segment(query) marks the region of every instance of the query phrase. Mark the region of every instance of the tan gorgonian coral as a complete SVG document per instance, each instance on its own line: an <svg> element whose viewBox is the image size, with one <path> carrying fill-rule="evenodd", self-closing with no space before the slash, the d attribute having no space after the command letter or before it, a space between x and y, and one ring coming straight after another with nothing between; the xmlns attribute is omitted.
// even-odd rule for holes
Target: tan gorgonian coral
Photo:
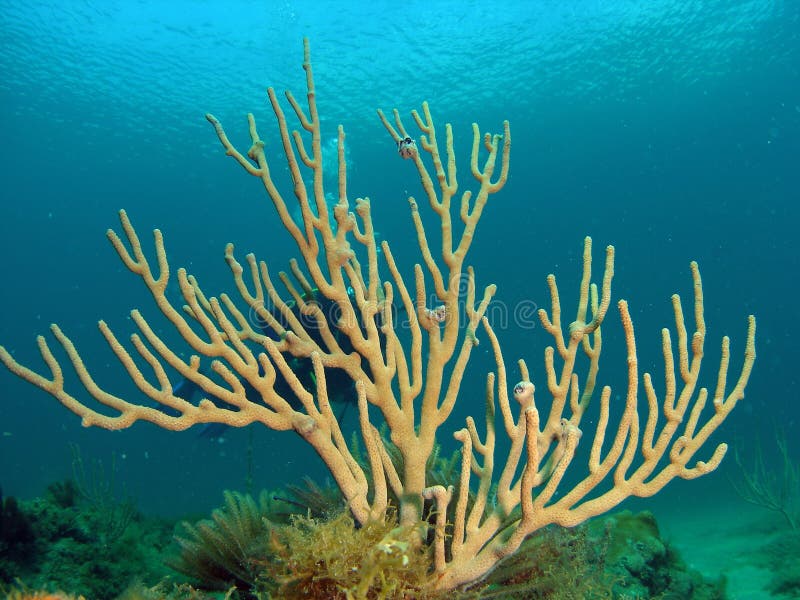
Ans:
<svg viewBox="0 0 800 600"><path fill-rule="evenodd" d="M731 390L726 384L730 355L728 337L724 338L710 414L703 413L710 392L698 386L706 332L702 287L697 264L690 266L694 283L693 332L689 333L680 298L673 296L677 345L666 328L661 335L666 378L661 398L647 373L640 380L633 325L626 301L618 303L628 354L628 377L623 414L606 439L612 394L609 386L600 390L598 423L591 437L588 472L572 489L558 489L581 440L580 423L594 393L602 344L601 326L611 302L614 249L607 246L601 286L592 285L592 240L585 238L582 277L573 321L562 321L562 298L554 276L547 277L553 308L538 313L554 344L543 353L547 403L534 400L535 389L521 361L522 381L510 387L499 340L485 314L496 286L477 291L475 274L465 261L488 198L502 189L508 177L511 137L507 120L500 135L482 134L475 124L469 170L475 187L464 191L457 177L452 128L447 124L441 140L427 103L411 114L420 134L416 142L397 113L379 116L403 157L415 162L427 199L425 207L408 198L422 260L409 276L397 263L388 242L377 243L370 200L358 198L353 211L348 197L343 127L338 129L338 201L332 209L327 205L323 179L322 135L307 41L304 62L308 105L306 110L288 91L286 97L301 126L292 132L274 90L268 90L299 213L298 219L271 175L275 154L268 156L252 115L248 116L252 147L243 155L229 140L217 118L207 115L225 150L247 173L260 179L285 228L295 242L303 264L291 261L291 275L278 274L286 293L279 292L266 263L249 254L242 265L229 244L224 253L241 299L207 296L195 277L178 268L177 277L185 306L176 306L165 293L171 274L161 232L155 231L156 264L149 261L125 212L119 213L125 240L110 230L108 236L126 267L142 279L158 307L194 352L186 360L181 348L170 348L137 309L130 314L140 333L130 336L136 359L101 320L100 330L140 391L169 411L118 397L96 385L72 342L56 324L51 329L95 403L80 400L65 388L61 366L43 336L37 342L51 374L48 378L21 365L1 346L0 358L13 373L50 393L88 425L120 430L141 419L174 431L210 421L240 427L257 422L279 431L294 430L316 449L342 491L354 519L362 525L385 517L390 489L399 501L397 512L400 526L420 524L425 499L436 504L431 588L449 589L482 577L533 532L551 523L571 526L609 510L629 496L652 496L674 477L692 479L716 469L728 448L720 443L706 462L693 457L742 398L755 357L755 319L750 316L742 370ZM464 449L458 490L428 484L425 467L439 431L466 390L460 386L479 334L489 340L497 366L486 385L485 432L482 436L472 418L455 434ZM327 381L343 375L353 384L369 475L353 456L331 405ZM207 397L195 405L176 395L169 376L175 372L203 390ZM495 457L497 407L510 450L506 456ZM291 368L298 358L312 362L314 374L309 386ZM380 416L401 459L394 460L372 420ZM433 219L442 248L437 252L429 245L425 221ZM641 382L648 413L641 428L638 406ZM405 310L407 322L401 329L392 308L397 303ZM201 357L212 358L211 373L201 369ZM322 310L320 300L336 308L336 318ZM473 501L469 501L470 479L477 478Z"/></svg>

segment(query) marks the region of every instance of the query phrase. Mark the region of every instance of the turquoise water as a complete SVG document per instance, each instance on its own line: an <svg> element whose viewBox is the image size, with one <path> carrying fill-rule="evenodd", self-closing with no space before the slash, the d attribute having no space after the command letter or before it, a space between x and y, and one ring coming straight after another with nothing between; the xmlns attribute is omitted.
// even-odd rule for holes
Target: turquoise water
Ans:
<svg viewBox="0 0 800 600"><path fill-rule="evenodd" d="M24 363L40 365L34 337L55 321L75 340L98 380L121 395L138 398L95 328L102 317L124 338L132 329L127 312L135 306L154 316L147 293L119 262L103 235L117 225L116 210L125 207L147 243L153 227L163 230L173 266L186 265L212 291L231 289L222 254L228 240L284 269L294 251L257 182L225 156L203 114L213 111L240 149L248 147L245 113L254 111L269 148L278 150L265 87L303 94L302 37L309 36L326 141L344 124L350 163L349 195L371 197L377 227L406 266L418 259L404 197L420 192L411 164L400 161L374 110L397 107L405 114L427 99L438 123L452 122L459 150L468 151L473 120L485 131L501 131L503 118L511 120L513 143L510 183L489 205L470 257L482 283L495 282L510 319L497 325L508 364L523 355L543 388L541 355L548 338L525 311L549 303L543 277L554 271L566 287L577 280L582 237L594 236L596 258L609 242L618 247L614 296L629 299L638 334L641 365L660 381L660 327L672 324L670 293L691 297L690 260L699 261L704 279L708 327L706 385L715 385L720 336L731 335L734 367L740 366L748 313L758 315L758 360L745 400L716 436L751 452L756 439L770 441L776 423L785 429L796 459L799 447L797 346L793 324L797 294L800 130L800 5L794 2L712 1L482 3L433 1L396 3L230 2L0 2L0 169L3 187L0 208L0 341ZM128 488L145 511L174 515L219 505L222 489L242 489L247 473L247 431L230 431L217 443L140 424L121 433L85 428L53 399L1 370L0 380L0 483L4 493L28 498L72 471L68 443L78 443L85 455L107 460L113 453ZM253 472L257 485L273 487L303 472L324 473L295 436L255 428ZM612 310L606 329L608 347L600 380L624 396L625 367L617 313ZM659 499L636 502L635 507L670 505L699 494L730 495L727 479L718 473L700 482L677 483ZM493 365L484 344L467 378L477 390ZM479 412L482 400L480 394L464 399L463 414Z"/></svg>

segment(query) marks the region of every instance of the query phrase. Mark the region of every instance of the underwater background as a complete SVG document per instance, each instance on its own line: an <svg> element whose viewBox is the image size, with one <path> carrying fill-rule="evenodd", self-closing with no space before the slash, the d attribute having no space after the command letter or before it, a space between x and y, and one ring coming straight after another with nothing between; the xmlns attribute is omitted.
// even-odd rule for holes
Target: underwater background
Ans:
<svg viewBox="0 0 800 600"><path fill-rule="evenodd" d="M757 315L757 360L745 398L699 456L710 456L714 444L726 440L748 460L760 444L768 461L780 468L775 431L785 433L792 461L800 460L800 356L796 332L800 235L800 2L763 0L510 2L419 1L389 2L120 2L0 1L0 343L25 365L44 369L34 339L56 321L75 342L97 381L121 397L140 398L95 326L102 317L122 339L133 330L128 311L137 307L157 325L156 309L141 282L124 268L105 237L106 228L120 229L116 211L125 207L148 249L152 228L163 230L172 269L185 265L211 294L233 289L222 254L227 241L283 270L297 253L260 184L226 156L203 114L213 112L239 149L250 147L245 113L253 112L277 166L281 157L266 86L303 96L302 37L309 37L324 135L329 143L342 123L347 134L349 199L369 195L377 228L390 243L406 275L419 257L406 198L421 191L414 166L400 159L374 110L398 108L404 116L427 99L437 124L453 123L462 182L469 183L468 156L473 120L485 131L501 132L503 118L512 122L511 176L504 190L489 201L470 255L480 284L497 283L495 322L512 381L519 379L513 361L524 357L543 390L543 350L551 342L534 314L537 307L549 308L546 274L557 274L569 315L580 272L583 237L594 237L597 280L606 243L618 248L613 297L628 299L637 331L640 368L663 378L660 329L673 324L670 295L677 291L691 307L690 260L698 260L703 277L708 331L702 383L714 387L722 335L732 336L732 383L741 365L748 313ZM209 513L227 489L277 487L306 474L325 480L325 469L297 436L256 426L209 441L192 430L175 434L142 422L121 432L82 428L78 419L46 394L0 369L0 486L4 495L33 498L51 483L71 476L74 444L85 459L113 462L118 477L143 512L171 517ZM705 545L710 531L724 540L744 506L727 479L738 469L729 455L717 472L693 482L675 481L655 498L625 502L625 508L652 510L685 549ZM442 430L445 447L467 414L482 415L484 377L494 366L487 342L475 352L457 412ZM600 381L624 398L626 366L619 317L613 304L606 322ZM84 398L73 375L70 390Z"/></svg>

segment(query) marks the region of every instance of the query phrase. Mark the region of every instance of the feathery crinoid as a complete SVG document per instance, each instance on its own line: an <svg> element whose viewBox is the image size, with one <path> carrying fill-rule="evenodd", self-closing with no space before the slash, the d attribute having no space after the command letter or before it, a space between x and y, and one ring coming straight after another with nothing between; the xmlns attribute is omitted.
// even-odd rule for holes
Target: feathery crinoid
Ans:
<svg viewBox="0 0 800 600"><path fill-rule="evenodd" d="M255 597L259 574L264 568L259 564L269 552L268 548L273 526L268 517L273 512L271 495L262 491L257 502L252 496L236 492L224 491L225 505L213 511L211 520L203 520L194 525L183 521L184 534L174 538L180 548L180 554L167 562L172 568L192 578L204 589L225 591L235 586L245 597Z"/></svg>

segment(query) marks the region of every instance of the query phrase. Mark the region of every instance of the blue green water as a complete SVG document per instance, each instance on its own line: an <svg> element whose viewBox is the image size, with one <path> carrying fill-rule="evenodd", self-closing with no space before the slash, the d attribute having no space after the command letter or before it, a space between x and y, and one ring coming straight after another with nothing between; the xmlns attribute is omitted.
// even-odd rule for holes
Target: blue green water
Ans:
<svg viewBox="0 0 800 600"><path fill-rule="evenodd" d="M411 163L401 161L375 114L375 108L409 110L428 100L438 123L451 122L464 162L471 139L470 122L499 133L504 118L512 122L511 178L482 219L471 257L481 283L495 282L508 319L496 323L508 364L525 356L543 392L542 352L549 339L526 310L550 305L544 277L554 271L567 290L576 288L582 239L593 235L596 259L609 242L618 248L614 296L629 299L638 334L641 366L661 382L660 328L672 324L670 294L680 291L688 309L691 289L688 261L699 260L704 280L708 331L705 385L715 385L720 336L732 336L733 368L740 366L748 313L758 315L758 361L744 400L713 440L737 443L747 455L758 438L768 447L776 424L785 429L796 459L799 431L796 315L800 203L800 3L775 1L459 2L35 2L0 1L0 257L0 342L28 365L41 365L34 338L57 321L78 345L97 380L120 395L141 400L97 332L96 321L104 317L124 340L133 329L127 312L135 306L156 320L147 293L119 262L104 234L117 225L116 210L126 208L147 244L154 226L164 231L172 265L188 267L211 293L232 289L222 256L225 242L233 241L241 253L253 251L281 270L295 251L256 181L225 156L203 114L213 111L240 149L248 144L245 114L252 111L277 162L278 146L265 87L303 94L302 37L309 37L326 140L345 125L350 163L349 195L371 197L376 226L409 271L417 250L405 197L420 191ZM143 423L121 432L87 429L53 399L0 369L0 484L4 493L30 498L71 472L70 442L78 444L84 455L108 461L113 453L126 486L145 511L174 515L219 505L222 489L242 489L247 473L248 431L229 431L220 443L196 438L195 432L169 433ZM273 487L306 472L323 476L316 460L294 435L256 428L253 433L255 485ZM618 315L612 305L605 334L608 352L600 381L624 396L625 374ZM469 413L481 415L484 374L493 367L486 342L478 349L452 429ZM656 501L637 501L635 508L731 493L724 475L718 473L702 481L676 484ZM467 162L460 163L462 182L469 179Z"/></svg>

